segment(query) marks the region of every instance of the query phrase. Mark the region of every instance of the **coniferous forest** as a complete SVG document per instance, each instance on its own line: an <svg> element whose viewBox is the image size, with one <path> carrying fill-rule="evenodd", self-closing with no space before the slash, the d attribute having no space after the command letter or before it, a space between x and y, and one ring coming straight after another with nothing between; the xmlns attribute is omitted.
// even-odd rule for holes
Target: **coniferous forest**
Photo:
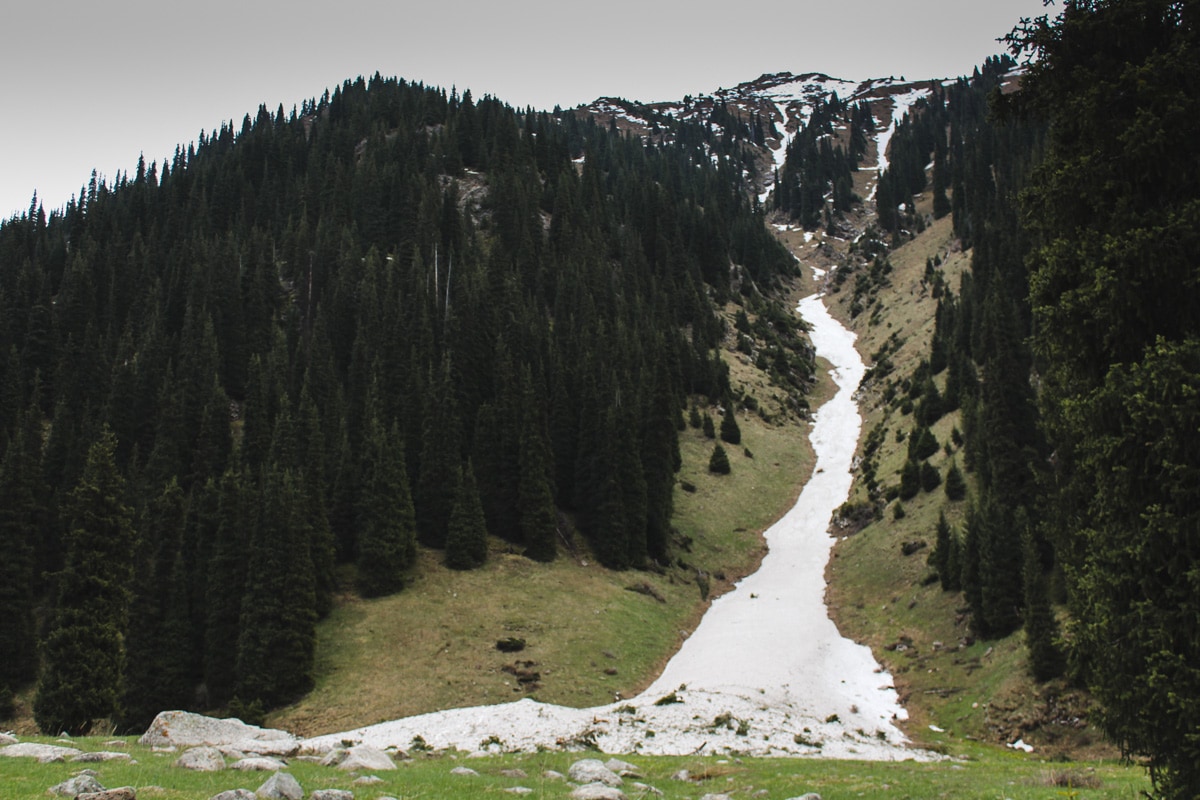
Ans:
<svg viewBox="0 0 1200 800"><path fill-rule="evenodd" d="M267 110L211 132L164 164L145 163L107 183L94 178L66 208L48 213L38 204L0 226L0 497L0 651L0 690L37 682L34 713L42 730L80 733L102 717L139 730L163 707L266 709L297 698L312 686L315 622L330 610L337 574L353 574L357 592L374 597L403 590L418 546L437 549L451 569L483 564L490 534L536 561L554 560L565 513L584 534L597 558L609 568L641 567L668 557L678 427L689 395L727 398L729 377L716 349L725 331L717 311L733 292L767 291L795 267L743 194L727 158L710 156L703 133L680 123L670 144L645 143L569 113L537 113L378 75L349 82L299 108ZM808 381L811 366L796 362L796 381Z"/></svg>
<svg viewBox="0 0 1200 800"><path fill-rule="evenodd" d="M170 159L88 184L66 208L46 213L35 197L27 213L0 223L0 676L0 692L36 684L34 713L43 731L81 732L103 717L136 731L163 707L267 709L300 697L313 685L314 627L344 588L370 598L403 591L422 547L456 570L484 564L490 535L537 562L555 559L565 530L577 525L604 566L639 568L670 558L672 493L689 396L730 407L729 372L719 356L727 300L768 293L796 270L744 185L766 129L719 106L695 125L659 113L644 141L572 112L535 112L377 75L347 82L323 97L221 126ZM937 311L929 354L904 381L907 459L894 484L875 472L873 433L864 444L859 476L875 504L937 491L966 508L957 527L940 516L929 564L944 591L958 593L971 634L991 641L1023 631L1031 677L1090 689L1102 729L1129 756L1144 758L1163 797L1193 797L1200 788L1200 570L1200 421L1200 236L1200 3L1169 0L1066 0L1058 17L1023 21L1008 38L1010 51L954 82L934 83L895 130L874 199L875 227L847 314L855 319L890 272L887 252L947 215L971 267L954 287L926 268ZM831 97L790 140L769 207L779 218L836 232L840 215L863 207L852 180L877 124L869 107ZM956 458L943 477L928 460L944 446L929 429L957 411ZM812 381L812 355L773 353L773 369L795 388ZM721 418L721 442L740 444L735 416ZM716 423L691 404L692 423L716 439ZM726 448L716 442L709 470L730 471ZM885 380L892 366L881 352L867 378ZM912 198L930 193L928 219ZM835 293L850 269L830 275Z"/></svg>

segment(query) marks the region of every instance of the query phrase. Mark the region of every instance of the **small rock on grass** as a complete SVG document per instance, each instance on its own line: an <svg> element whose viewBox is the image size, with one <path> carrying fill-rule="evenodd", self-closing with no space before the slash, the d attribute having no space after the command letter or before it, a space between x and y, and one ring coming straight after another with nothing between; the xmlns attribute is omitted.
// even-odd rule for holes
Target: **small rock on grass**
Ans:
<svg viewBox="0 0 1200 800"><path fill-rule="evenodd" d="M276 772L262 784L256 792L257 797L267 800L303 800L304 794L299 782L291 774L284 772Z"/></svg>
<svg viewBox="0 0 1200 800"><path fill-rule="evenodd" d="M569 795L572 800L626 800L626 795L620 789L597 782L578 787Z"/></svg>
<svg viewBox="0 0 1200 800"><path fill-rule="evenodd" d="M54 795L73 798L80 794L100 792L105 791L105 787L97 781L92 774L80 774L50 788L48 792Z"/></svg>
<svg viewBox="0 0 1200 800"><path fill-rule="evenodd" d="M117 760L132 761L132 757L128 753L107 751L99 751L95 752L84 752L70 758L69 761L80 763L92 763L112 761Z"/></svg>
<svg viewBox="0 0 1200 800"><path fill-rule="evenodd" d="M622 778L597 759L583 759L572 764L568 772L570 779L578 784L600 783L612 787L618 787L623 783Z"/></svg>
<svg viewBox="0 0 1200 800"><path fill-rule="evenodd" d="M808 793L797 797L789 798L789 800L822 800L821 795L817 793Z"/></svg>
<svg viewBox="0 0 1200 800"><path fill-rule="evenodd" d="M243 788L239 788L222 792L209 798L209 800L258 800L255 794L249 790Z"/></svg>
<svg viewBox="0 0 1200 800"><path fill-rule="evenodd" d="M370 785L382 783L383 779L373 775L368 775L357 778L353 782L354 785Z"/></svg>
<svg viewBox="0 0 1200 800"><path fill-rule="evenodd" d="M9 745L16 744L20 741L16 737L5 733L0 733L0 746L5 746Z"/></svg>
<svg viewBox="0 0 1200 800"><path fill-rule="evenodd" d="M476 770L466 767L459 766L451 769L451 774L462 776L478 776L479 774Z"/></svg>
<svg viewBox="0 0 1200 800"><path fill-rule="evenodd" d="M94 793L83 793L76 796L75 800L136 800L136 793L134 788L126 786Z"/></svg>
<svg viewBox="0 0 1200 800"><path fill-rule="evenodd" d="M239 760L232 764L231 768L235 770L246 771L277 771L287 766L279 760L267 757L248 757Z"/></svg>
<svg viewBox="0 0 1200 800"><path fill-rule="evenodd" d="M354 800L354 794L348 790L334 789L314 790L309 796L309 800Z"/></svg>
<svg viewBox="0 0 1200 800"><path fill-rule="evenodd" d="M204 772L222 771L227 767L223 756L217 748L208 746L193 747L186 751L174 762L174 766L181 768Z"/></svg>

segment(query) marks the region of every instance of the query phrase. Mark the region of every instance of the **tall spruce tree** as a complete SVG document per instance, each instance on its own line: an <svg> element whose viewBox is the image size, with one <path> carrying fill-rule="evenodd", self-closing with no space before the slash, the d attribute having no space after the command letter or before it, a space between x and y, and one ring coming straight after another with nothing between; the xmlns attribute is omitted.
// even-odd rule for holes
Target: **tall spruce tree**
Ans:
<svg viewBox="0 0 1200 800"><path fill-rule="evenodd" d="M386 433L377 420L373 420L368 429L366 457L363 468L364 486L360 505L356 584L360 592L368 598L391 594L402 589L415 556L416 524L405 464L404 448L397 427Z"/></svg>
<svg viewBox="0 0 1200 800"><path fill-rule="evenodd" d="M89 449L82 476L69 496L65 567L56 577L57 601L43 649L44 665L34 701L34 717L44 733L85 734L96 721L118 715L125 655L124 638L127 630L133 572L134 531L132 511L124 501L125 483L115 467L116 439L106 427Z"/></svg>
<svg viewBox="0 0 1200 800"><path fill-rule="evenodd" d="M473 469L468 461L457 484L454 501L448 525L444 561L447 567L458 570L470 570L481 566L487 561L487 530Z"/></svg>

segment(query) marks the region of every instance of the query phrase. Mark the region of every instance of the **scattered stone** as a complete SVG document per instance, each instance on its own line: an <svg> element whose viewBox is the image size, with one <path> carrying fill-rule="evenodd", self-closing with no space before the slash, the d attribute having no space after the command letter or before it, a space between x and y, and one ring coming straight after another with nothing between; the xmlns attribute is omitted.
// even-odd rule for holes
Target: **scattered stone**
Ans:
<svg viewBox="0 0 1200 800"><path fill-rule="evenodd" d="M37 759L40 763L50 763L56 761L63 761L82 752L78 749L55 745L32 743L17 743L0 748L0 756L17 757L29 757Z"/></svg>
<svg viewBox="0 0 1200 800"><path fill-rule="evenodd" d="M803 795L798 797L789 798L789 800L822 800L821 795L817 793L807 793Z"/></svg>
<svg viewBox="0 0 1200 800"><path fill-rule="evenodd" d="M707 793L701 796L700 800L732 800L728 794L720 793Z"/></svg>
<svg viewBox="0 0 1200 800"><path fill-rule="evenodd" d="M268 757L259 756L240 759L231 765L231 769L242 771L277 771L284 768L286 764L280 760Z"/></svg>
<svg viewBox="0 0 1200 800"><path fill-rule="evenodd" d="M322 766L335 767L341 764L349 754L349 750L345 748L334 748L326 753L319 761Z"/></svg>
<svg viewBox="0 0 1200 800"><path fill-rule="evenodd" d="M249 725L237 719L218 719L182 711L165 711L159 713L146 732L139 740L139 744L152 747L209 745L214 746L228 745L236 747L244 752L262 755L294 755L300 747L300 741L290 733Z"/></svg>
<svg viewBox="0 0 1200 800"><path fill-rule="evenodd" d="M639 782L635 782L630 785L641 793L640 796L645 797L651 795L658 797L664 796L663 792L655 787Z"/></svg>
<svg viewBox="0 0 1200 800"><path fill-rule="evenodd" d="M228 790L213 796L208 800L259 800L254 793L244 788L237 788L239 789Z"/></svg>
<svg viewBox="0 0 1200 800"><path fill-rule="evenodd" d="M0 733L0 746L4 746L16 744L20 741L15 736L5 733Z"/></svg>
<svg viewBox="0 0 1200 800"><path fill-rule="evenodd" d="M565 780L566 776L561 773L554 770L546 770L542 773L542 777L549 780Z"/></svg>
<svg viewBox="0 0 1200 800"><path fill-rule="evenodd" d="M571 781L581 784L601 783L610 787L618 787L622 785L622 778L597 759L583 759L572 764L569 770L568 775Z"/></svg>
<svg viewBox="0 0 1200 800"><path fill-rule="evenodd" d="M383 779L373 775L369 775L356 778L352 784L365 786L377 784L383 782Z"/></svg>
<svg viewBox="0 0 1200 800"><path fill-rule="evenodd" d="M611 758L603 764L608 770L622 777L642 777L637 767L627 762L615 758Z"/></svg>
<svg viewBox="0 0 1200 800"><path fill-rule="evenodd" d="M336 765L338 769L346 771L373 771L394 770L398 768L390 756L381 750L367 745L357 745L348 749L345 756Z"/></svg>
<svg viewBox="0 0 1200 800"><path fill-rule="evenodd" d="M354 800L354 796L351 791L338 789L323 789L314 791L309 795L309 800Z"/></svg>
<svg viewBox="0 0 1200 800"><path fill-rule="evenodd" d="M111 740L103 743L102 746L109 748L124 748L128 746L127 742L123 740Z"/></svg>
<svg viewBox="0 0 1200 800"><path fill-rule="evenodd" d="M475 770L467 767L459 766L451 769L451 774L462 776L477 776L480 774Z"/></svg>
<svg viewBox="0 0 1200 800"><path fill-rule="evenodd" d="M687 782L691 780L690 772L686 769L682 769L677 772L671 776L673 780Z"/></svg>
<svg viewBox="0 0 1200 800"><path fill-rule="evenodd" d="M526 772L521 769L517 768L515 769L502 769L499 774L505 777L519 779L523 779L528 777Z"/></svg>
<svg viewBox="0 0 1200 800"><path fill-rule="evenodd" d="M507 793L518 795L525 795L533 793L533 789L528 787L518 786L516 787L511 787L504 790Z"/></svg>
<svg viewBox="0 0 1200 800"><path fill-rule="evenodd" d="M73 798L80 794L100 792L105 791L105 787L97 781L93 774L81 773L48 789L49 793L59 796Z"/></svg>
<svg viewBox="0 0 1200 800"><path fill-rule="evenodd" d="M597 782L578 787L569 796L574 800L626 800L626 795L620 789Z"/></svg>
<svg viewBox="0 0 1200 800"><path fill-rule="evenodd" d="M267 800L304 800L303 790L295 777L286 772L276 772L262 784L255 793L257 797Z"/></svg>
<svg viewBox="0 0 1200 800"><path fill-rule="evenodd" d="M182 754L173 764L177 767L203 772L211 772L224 770L227 766L224 757L216 748L208 746L193 747Z"/></svg>
<svg viewBox="0 0 1200 800"><path fill-rule="evenodd" d="M78 795L74 800L136 800L136 793L133 787L126 786L98 792L86 792Z"/></svg>
<svg viewBox="0 0 1200 800"><path fill-rule="evenodd" d="M69 761L80 763L94 763L118 760L128 761L132 761L132 757L127 753L121 753L109 751L98 751L96 752L84 752L70 758Z"/></svg>

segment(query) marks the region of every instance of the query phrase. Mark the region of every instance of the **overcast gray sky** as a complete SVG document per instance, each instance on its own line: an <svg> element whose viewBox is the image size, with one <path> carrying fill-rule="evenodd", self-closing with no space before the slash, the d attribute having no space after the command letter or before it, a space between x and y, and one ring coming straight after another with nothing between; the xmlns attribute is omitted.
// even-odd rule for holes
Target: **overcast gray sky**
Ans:
<svg viewBox="0 0 1200 800"><path fill-rule="evenodd" d="M159 162L199 135L256 110L259 104L290 109L349 78L376 73L497 97L517 107L571 107L607 94L643 101L667 100L732 86L770 71L821 72L848 80L902 75L910 79L959 76L1003 49L996 41L1022 18L1046 13L1041 0L771 0L719 3L652 0L491 0L396 1L222 0L183 4L168 0L23 0L6 8L0 22L0 74L6 75L0 103L0 218L27 209L35 188L48 210L61 207L86 184L93 168L106 178L135 167L139 154Z"/></svg>

